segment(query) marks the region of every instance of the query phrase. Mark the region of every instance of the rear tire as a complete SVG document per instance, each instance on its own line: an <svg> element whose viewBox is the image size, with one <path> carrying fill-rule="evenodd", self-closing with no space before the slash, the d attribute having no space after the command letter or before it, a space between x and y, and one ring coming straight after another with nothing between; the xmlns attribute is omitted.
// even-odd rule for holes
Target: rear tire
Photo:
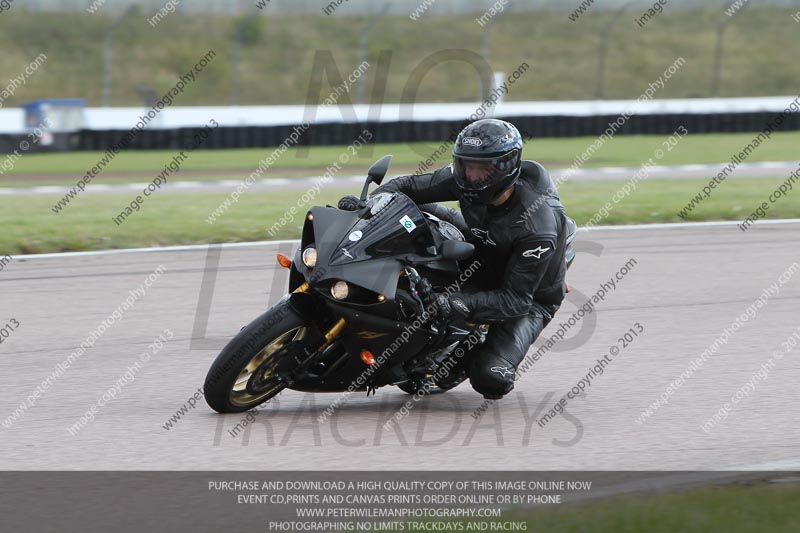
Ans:
<svg viewBox="0 0 800 533"><path fill-rule="evenodd" d="M204 387L206 401L211 408L220 413L230 413L247 411L267 401L282 391L286 387L276 373L278 364L292 356L290 346L292 342L301 340L309 335L310 329L304 317L297 313L287 300L283 300L254 320L233 337L216 358L207 375Z"/></svg>

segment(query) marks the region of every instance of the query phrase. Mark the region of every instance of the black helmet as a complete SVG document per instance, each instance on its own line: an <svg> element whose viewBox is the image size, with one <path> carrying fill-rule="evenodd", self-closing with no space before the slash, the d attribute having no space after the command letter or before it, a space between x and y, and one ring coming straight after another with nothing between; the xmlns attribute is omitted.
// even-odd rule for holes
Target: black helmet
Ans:
<svg viewBox="0 0 800 533"><path fill-rule="evenodd" d="M453 174L464 200L469 203L482 204L490 203L515 183L519 177L521 166L522 138L516 127L505 121L494 119L483 119L472 123L462 130L456 139L453 151Z"/></svg>

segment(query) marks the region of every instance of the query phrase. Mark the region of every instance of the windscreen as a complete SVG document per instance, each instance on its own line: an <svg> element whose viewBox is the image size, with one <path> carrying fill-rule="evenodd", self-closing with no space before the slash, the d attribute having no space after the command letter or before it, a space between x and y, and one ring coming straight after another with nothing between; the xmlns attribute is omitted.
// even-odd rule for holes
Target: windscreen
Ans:
<svg viewBox="0 0 800 533"><path fill-rule="evenodd" d="M435 256L435 245L432 234L424 216L413 201L401 193L381 193L370 198L369 203L370 211L353 226L350 231L339 244L339 250L333 254L330 264L335 265L380 257L409 254L415 254L423 256Z"/></svg>

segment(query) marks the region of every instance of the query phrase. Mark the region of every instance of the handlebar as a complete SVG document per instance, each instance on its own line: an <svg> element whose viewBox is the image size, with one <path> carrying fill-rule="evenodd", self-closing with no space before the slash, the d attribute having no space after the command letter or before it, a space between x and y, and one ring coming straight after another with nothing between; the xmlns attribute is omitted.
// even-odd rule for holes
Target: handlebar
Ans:
<svg viewBox="0 0 800 533"><path fill-rule="evenodd" d="M410 283L412 294L417 300L421 307L423 315L431 316L429 310L436 304L436 295L431 284L427 279L422 277L413 267L406 267L405 271ZM437 323L441 323L441 320L436 320Z"/></svg>

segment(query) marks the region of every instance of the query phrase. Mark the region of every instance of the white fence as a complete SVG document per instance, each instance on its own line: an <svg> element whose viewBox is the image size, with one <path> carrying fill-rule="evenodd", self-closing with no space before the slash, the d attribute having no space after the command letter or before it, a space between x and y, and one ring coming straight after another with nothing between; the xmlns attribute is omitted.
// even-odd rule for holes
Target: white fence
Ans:
<svg viewBox="0 0 800 533"><path fill-rule="evenodd" d="M449 120L464 120L477 110L479 103L431 104L401 104L392 103L379 106L359 105L342 108L338 107L272 106L241 106L175 107L165 108L148 127L170 129L184 127L203 127L212 117L223 126L267 126L300 124L307 120L313 123L346 122L392 122L414 120L426 121ZM638 115L661 114L687 114L769 112L779 112L785 109L798 95L753 98L669 99L643 101L621 100L501 102L489 110L493 116L580 116L633 114ZM137 123L140 116L148 111L144 108L125 107L121 108L86 108L86 128L95 130L128 129ZM0 109L0 133L24 133L24 117L22 109Z"/></svg>

